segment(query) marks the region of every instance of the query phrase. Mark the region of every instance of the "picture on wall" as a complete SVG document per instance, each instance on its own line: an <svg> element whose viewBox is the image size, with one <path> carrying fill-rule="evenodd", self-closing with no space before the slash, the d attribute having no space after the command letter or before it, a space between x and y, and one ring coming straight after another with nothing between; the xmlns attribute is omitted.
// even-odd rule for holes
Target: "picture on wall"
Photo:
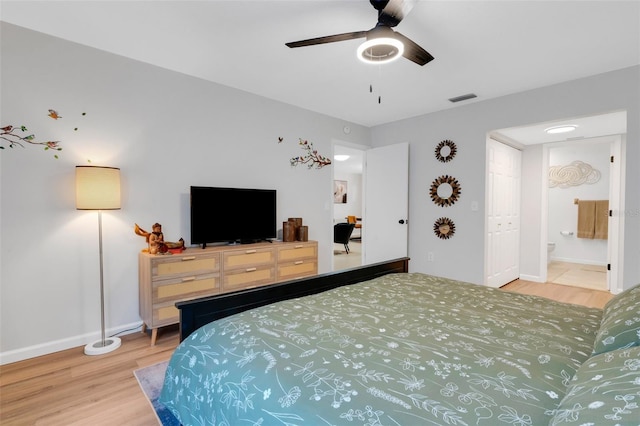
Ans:
<svg viewBox="0 0 640 426"><path fill-rule="evenodd" d="M334 203L347 203L347 181L341 180L334 180Z"/></svg>

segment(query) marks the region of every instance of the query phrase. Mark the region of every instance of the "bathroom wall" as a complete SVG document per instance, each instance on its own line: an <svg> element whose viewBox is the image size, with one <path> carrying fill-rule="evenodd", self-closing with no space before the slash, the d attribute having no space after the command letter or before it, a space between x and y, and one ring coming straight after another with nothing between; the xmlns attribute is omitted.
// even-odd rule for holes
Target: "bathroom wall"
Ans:
<svg viewBox="0 0 640 426"><path fill-rule="evenodd" d="M610 177L609 171L610 163L610 150L611 138L599 138L595 139L560 144L549 149L549 167L558 166L566 166L577 160L588 164L600 173L600 179L594 183L584 183L580 185L563 188L559 187L549 187L548 196L549 219L548 224L548 241L556 243L555 250L550 253L550 259L555 260L587 264L602 265L607 264L607 240L577 238L577 224L578 206L574 203L574 199L591 200L609 199Z"/></svg>
<svg viewBox="0 0 640 426"><path fill-rule="evenodd" d="M347 183L347 203L334 203L334 223L346 222L346 216L350 215L354 215L358 217L362 217L362 174L348 173L341 172L338 165L334 171L334 179L348 182Z"/></svg>

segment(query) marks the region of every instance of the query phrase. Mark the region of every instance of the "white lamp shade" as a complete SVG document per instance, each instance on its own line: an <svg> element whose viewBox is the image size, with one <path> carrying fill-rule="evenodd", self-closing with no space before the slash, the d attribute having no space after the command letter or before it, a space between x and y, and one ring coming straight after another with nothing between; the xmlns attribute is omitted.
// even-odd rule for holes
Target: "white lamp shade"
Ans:
<svg viewBox="0 0 640 426"><path fill-rule="evenodd" d="M93 166L76 166L76 208L79 210L112 210L121 208L120 172L120 168Z"/></svg>

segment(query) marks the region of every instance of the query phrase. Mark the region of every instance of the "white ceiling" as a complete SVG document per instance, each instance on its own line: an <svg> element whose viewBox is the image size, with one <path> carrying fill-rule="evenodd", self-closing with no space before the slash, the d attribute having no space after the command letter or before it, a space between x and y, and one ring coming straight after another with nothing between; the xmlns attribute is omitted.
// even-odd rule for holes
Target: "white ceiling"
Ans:
<svg viewBox="0 0 640 426"><path fill-rule="evenodd" d="M334 160L334 168L337 173L354 174L360 174L363 172L364 158L364 151L359 149L352 148L341 145L334 145L334 155L348 155L347 160L341 161Z"/></svg>
<svg viewBox="0 0 640 426"><path fill-rule="evenodd" d="M640 64L640 0L619 1L419 1L396 29L428 50L437 59L422 67L404 59L382 66L371 66L356 60L355 52L362 39L294 49L286 48L285 42L339 33L370 29L376 22L376 12L367 0L227 1L8 1L1 0L0 18L4 21L169 69L205 79L366 126L372 126L454 107L449 98L470 93L478 94L478 98L456 104L463 105L543 86Z"/></svg>

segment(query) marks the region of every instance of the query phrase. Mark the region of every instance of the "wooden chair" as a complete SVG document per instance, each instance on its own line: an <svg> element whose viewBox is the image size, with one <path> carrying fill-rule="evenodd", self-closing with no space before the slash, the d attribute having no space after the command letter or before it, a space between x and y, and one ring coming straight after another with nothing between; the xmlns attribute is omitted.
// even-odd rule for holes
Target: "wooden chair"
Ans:
<svg viewBox="0 0 640 426"><path fill-rule="evenodd" d="M359 221L355 215L350 215L348 216L347 217L347 223L353 224L355 225L355 229L359 229L360 231L360 233L357 238L355 237L352 239L357 240L355 239L360 240L361 236L361 232L362 224L357 222Z"/></svg>

